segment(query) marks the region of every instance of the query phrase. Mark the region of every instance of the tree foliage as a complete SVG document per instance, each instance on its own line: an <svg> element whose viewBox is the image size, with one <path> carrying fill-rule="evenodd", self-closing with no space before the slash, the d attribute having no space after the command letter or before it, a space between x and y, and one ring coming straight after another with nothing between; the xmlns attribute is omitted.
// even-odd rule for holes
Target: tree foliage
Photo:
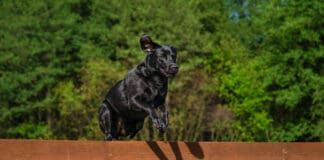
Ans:
<svg viewBox="0 0 324 160"><path fill-rule="evenodd" d="M205 0L150 1L98 0L38 1L2 0L0 6L0 138L72 139L102 139L103 135L98 129L97 110L104 96L110 87L124 76L126 72L143 59L145 55L141 51L138 43L139 37L145 33L149 35L159 43L168 43L177 47L180 70L179 74L170 81L167 103L170 114L170 124L166 133L162 137L152 128L147 119L143 129L136 138L142 140L183 140L188 141L207 140L230 141L324 141L324 75L323 17L324 3L319 0L304 1L294 0L255 1L251 0Z"/></svg>

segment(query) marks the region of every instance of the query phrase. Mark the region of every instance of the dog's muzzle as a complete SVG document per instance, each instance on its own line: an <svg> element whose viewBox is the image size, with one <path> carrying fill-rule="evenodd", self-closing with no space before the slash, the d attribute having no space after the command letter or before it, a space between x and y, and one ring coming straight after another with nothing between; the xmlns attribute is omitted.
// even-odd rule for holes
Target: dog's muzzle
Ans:
<svg viewBox="0 0 324 160"><path fill-rule="evenodd" d="M177 73L179 68L178 68L177 64L171 64L169 67L168 72L169 74L173 74L173 75Z"/></svg>

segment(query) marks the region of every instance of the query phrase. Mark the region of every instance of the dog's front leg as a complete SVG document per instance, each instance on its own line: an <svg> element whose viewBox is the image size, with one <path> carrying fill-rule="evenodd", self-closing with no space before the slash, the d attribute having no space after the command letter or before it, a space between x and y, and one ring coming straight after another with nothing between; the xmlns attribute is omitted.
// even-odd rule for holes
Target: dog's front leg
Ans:
<svg viewBox="0 0 324 160"><path fill-rule="evenodd" d="M145 111L149 116L152 121L154 126L160 129L162 128L165 129L166 127L165 123L161 120L156 113L156 109L152 108L154 107L150 105L142 102L140 96L141 95L136 95L131 98L131 104L132 104L141 109Z"/></svg>
<svg viewBox="0 0 324 160"><path fill-rule="evenodd" d="M161 113L161 117L160 117L163 122L164 122L164 126L166 126L164 128L160 128L160 131L163 132L164 132L168 125L168 110L167 112L166 108L164 104L158 107Z"/></svg>

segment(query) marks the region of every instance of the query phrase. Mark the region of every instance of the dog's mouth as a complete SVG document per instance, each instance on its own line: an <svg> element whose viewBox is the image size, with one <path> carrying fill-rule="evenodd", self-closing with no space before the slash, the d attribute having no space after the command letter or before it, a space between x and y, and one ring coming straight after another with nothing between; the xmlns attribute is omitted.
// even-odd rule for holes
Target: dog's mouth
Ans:
<svg viewBox="0 0 324 160"><path fill-rule="evenodd" d="M178 66L175 65L175 68L174 66L168 67L162 67L160 68L160 72L166 77L174 77L178 72Z"/></svg>
<svg viewBox="0 0 324 160"><path fill-rule="evenodd" d="M178 68L179 69L177 65L175 64L173 64L169 66L167 70L167 74L171 76L175 76L178 72Z"/></svg>
<svg viewBox="0 0 324 160"><path fill-rule="evenodd" d="M162 71L163 74L167 77L173 77L179 72L177 71Z"/></svg>
<svg viewBox="0 0 324 160"><path fill-rule="evenodd" d="M167 73L167 74L174 75L175 75L179 72L177 71L170 71L168 72Z"/></svg>

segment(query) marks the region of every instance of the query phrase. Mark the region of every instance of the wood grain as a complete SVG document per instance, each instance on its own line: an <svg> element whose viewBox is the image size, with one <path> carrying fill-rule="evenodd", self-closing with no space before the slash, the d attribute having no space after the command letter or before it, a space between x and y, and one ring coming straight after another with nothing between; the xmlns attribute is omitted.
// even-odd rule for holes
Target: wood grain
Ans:
<svg viewBox="0 0 324 160"><path fill-rule="evenodd" d="M184 142L156 142L134 141L115 141L111 142L97 141L81 141L59 140L14 140L2 139L0 142L0 160L125 160L149 160L160 159L195 160L199 159L222 160L324 160L324 143L319 142L315 143L254 143L232 142L198 142L194 143Z"/></svg>

